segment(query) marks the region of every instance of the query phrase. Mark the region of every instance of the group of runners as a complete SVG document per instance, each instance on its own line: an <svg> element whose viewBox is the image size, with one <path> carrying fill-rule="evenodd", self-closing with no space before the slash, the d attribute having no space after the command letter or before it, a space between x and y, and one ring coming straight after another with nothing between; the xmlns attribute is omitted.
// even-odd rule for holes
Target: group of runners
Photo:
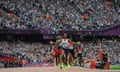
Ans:
<svg viewBox="0 0 120 72"><path fill-rule="evenodd" d="M80 61L79 59L81 65L82 59L82 50L81 43L79 42L73 42L71 39L67 38L67 34L64 34L63 37L59 36L57 38L56 42L51 41L50 43L55 45L54 46L54 47L52 51L53 59L55 65L61 67L59 68L63 68L66 67L64 66L71 67L71 64L72 66L75 61L75 58L76 56L79 57ZM78 48L76 49L74 49L74 45L77 44L78 46Z"/></svg>

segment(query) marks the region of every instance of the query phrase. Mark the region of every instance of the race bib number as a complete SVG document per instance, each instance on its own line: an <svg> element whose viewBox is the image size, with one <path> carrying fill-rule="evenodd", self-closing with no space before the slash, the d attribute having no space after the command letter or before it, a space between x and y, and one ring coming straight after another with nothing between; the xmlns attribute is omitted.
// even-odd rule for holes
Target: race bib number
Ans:
<svg viewBox="0 0 120 72"><path fill-rule="evenodd" d="M68 46L68 44L67 43L63 43L62 46L63 48L67 48Z"/></svg>

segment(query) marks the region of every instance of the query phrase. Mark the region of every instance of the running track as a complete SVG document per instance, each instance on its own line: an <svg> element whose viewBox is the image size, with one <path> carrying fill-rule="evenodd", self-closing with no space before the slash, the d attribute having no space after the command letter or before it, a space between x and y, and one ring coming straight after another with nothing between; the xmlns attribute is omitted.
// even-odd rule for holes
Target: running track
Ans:
<svg viewBox="0 0 120 72"><path fill-rule="evenodd" d="M120 72L120 70L118 71L117 69L116 71L112 70L103 70L89 69L77 67L72 67L65 70L56 68L54 67L23 67L21 68L0 68L0 72Z"/></svg>

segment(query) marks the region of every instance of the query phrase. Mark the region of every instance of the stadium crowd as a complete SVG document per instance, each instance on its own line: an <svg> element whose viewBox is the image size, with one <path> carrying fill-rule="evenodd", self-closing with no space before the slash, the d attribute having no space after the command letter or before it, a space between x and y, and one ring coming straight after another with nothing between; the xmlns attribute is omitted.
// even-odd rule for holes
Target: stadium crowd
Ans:
<svg viewBox="0 0 120 72"><path fill-rule="evenodd" d="M27 61L30 63L34 64L35 63L48 63L48 62L52 63L52 59L51 50L50 46L44 45L40 43L28 43L20 42L21 41L13 43L11 42L0 42L0 50L1 54L3 54L4 56L4 54L9 56L9 55L15 58Z"/></svg>
<svg viewBox="0 0 120 72"><path fill-rule="evenodd" d="M0 52L1 54L5 54L13 56L14 58L21 59L27 61L29 61L27 62L33 64L40 63L53 63L53 59L52 55L51 50L54 49L54 46L50 45L48 45L40 43L27 43L20 41L16 42L0 42ZM119 46L120 48L120 42L118 41L105 41L104 43L103 41L101 48L103 49L103 53L106 53L107 54L108 62L110 62L112 64L119 64L120 62L120 51ZM97 61L98 59L98 49L101 47L97 46L97 43L89 42L83 42L83 49L82 56L87 58L87 59L91 58ZM76 49L76 45L75 48L73 49Z"/></svg>
<svg viewBox="0 0 120 72"><path fill-rule="evenodd" d="M1 0L0 3L0 11L4 11L0 17L0 29L38 29L44 28L45 29L52 29L56 31L57 30L96 30L103 29L109 26L119 24L120 22L120 8L119 4L120 4L119 0L115 0L115 2L111 2L107 3L106 4L104 0Z"/></svg>
<svg viewBox="0 0 120 72"><path fill-rule="evenodd" d="M98 54L99 48L102 48L103 53L106 54L108 59L106 60L112 64L117 64L118 63L119 65L120 61L120 55L119 50L120 52L119 46L120 48L120 42L115 40L114 41L110 41L106 40L107 41L103 41L101 46L97 46L99 45L96 43L91 42L90 44L90 42L86 43L85 41L84 45L84 49L83 56L86 55L84 56L89 56L96 60L97 62L98 58Z"/></svg>

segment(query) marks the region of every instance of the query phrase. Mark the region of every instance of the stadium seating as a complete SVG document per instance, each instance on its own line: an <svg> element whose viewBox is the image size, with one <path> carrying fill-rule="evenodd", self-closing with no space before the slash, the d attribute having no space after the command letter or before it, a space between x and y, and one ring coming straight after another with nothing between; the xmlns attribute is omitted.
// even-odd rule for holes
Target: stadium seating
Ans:
<svg viewBox="0 0 120 72"><path fill-rule="evenodd" d="M1 6L0 8L9 14L5 15L4 15L0 17L0 28L3 29L7 28L10 29L39 29L43 28L47 29L50 28L56 31L57 30L98 30L103 29L112 25L115 25L120 23L120 11L119 4L118 0L115 1L117 2L107 2L104 0L66 0L18 0L20 1L14 0L1 0L0 4Z"/></svg>

